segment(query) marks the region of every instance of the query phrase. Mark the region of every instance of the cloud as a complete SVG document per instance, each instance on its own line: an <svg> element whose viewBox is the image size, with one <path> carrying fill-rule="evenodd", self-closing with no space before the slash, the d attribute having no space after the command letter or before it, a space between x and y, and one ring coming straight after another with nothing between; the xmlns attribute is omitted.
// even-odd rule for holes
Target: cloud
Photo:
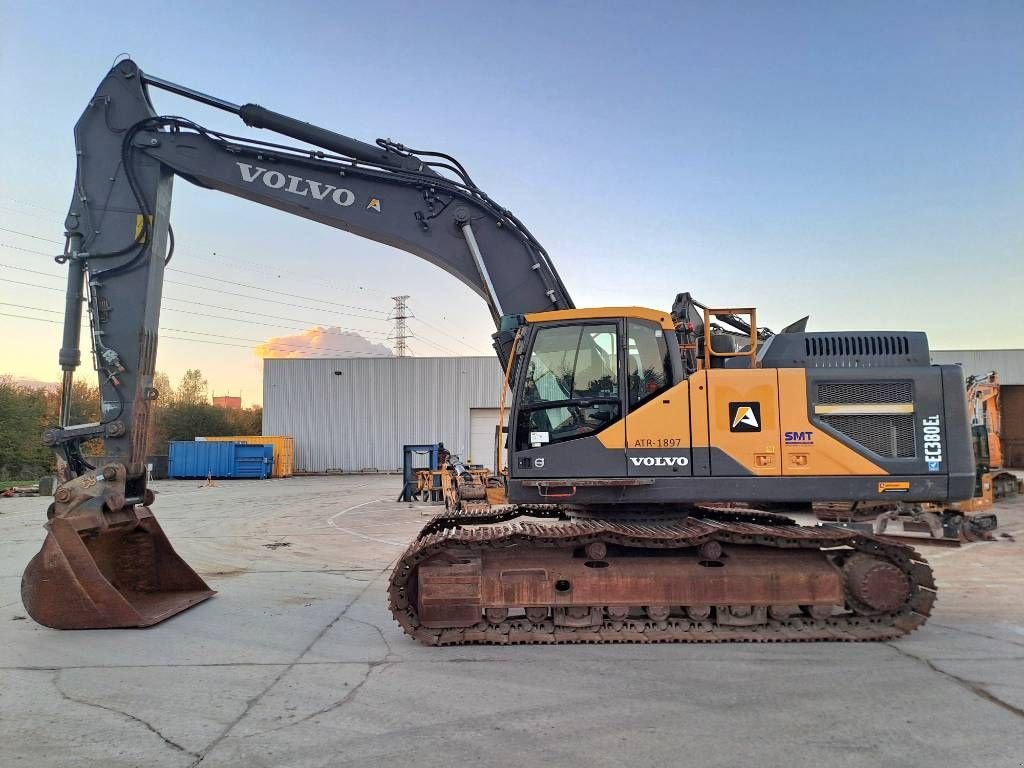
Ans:
<svg viewBox="0 0 1024 768"><path fill-rule="evenodd" d="M348 357L382 357L391 356L392 352L386 345L372 342L353 332L344 331L337 327L316 326L294 335L272 337L254 348L255 355L264 358Z"/></svg>

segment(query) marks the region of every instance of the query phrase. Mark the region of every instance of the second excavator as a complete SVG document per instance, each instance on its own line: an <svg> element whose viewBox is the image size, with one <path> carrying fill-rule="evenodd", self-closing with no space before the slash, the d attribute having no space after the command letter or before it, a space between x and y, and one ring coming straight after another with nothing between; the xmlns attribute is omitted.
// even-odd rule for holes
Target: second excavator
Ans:
<svg viewBox="0 0 1024 768"><path fill-rule="evenodd" d="M60 361L65 373L62 423L44 435L57 454L63 477L50 510L46 541L23 575L23 601L33 619L56 628L148 626L209 597L213 591L175 552L153 516L145 468L164 265L172 257L171 190L174 176L406 250L450 272L486 300L495 323L494 344L510 394L501 503L452 511L429 522L397 563L388 586L391 612L406 632L426 644L776 640L870 640L897 637L924 623L936 595L929 566L910 547L834 527L801 527L783 513L819 501L947 502L970 498L975 480L961 370L930 364L927 340L921 331L808 332L804 320L775 333L759 327L752 307L706 307L682 291L669 311L629 306L576 309L546 252L521 221L483 192L454 157L410 149L389 139L367 144L251 104L238 105L145 73L127 59L107 73L75 128L78 170L66 227L67 311ZM162 89L239 116L246 123L304 143L301 147L228 135L181 117L156 114L148 89ZM68 424L67 397L79 356L79 307L84 297L102 401L102 420L85 426ZM104 440L106 464L90 466L79 445L94 437Z"/></svg>

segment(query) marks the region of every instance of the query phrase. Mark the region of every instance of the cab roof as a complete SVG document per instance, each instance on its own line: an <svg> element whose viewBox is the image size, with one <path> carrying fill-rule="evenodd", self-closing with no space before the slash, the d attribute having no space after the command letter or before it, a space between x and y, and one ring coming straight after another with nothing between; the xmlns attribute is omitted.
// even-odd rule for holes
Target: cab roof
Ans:
<svg viewBox="0 0 1024 768"><path fill-rule="evenodd" d="M627 318L633 318L646 320L660 325L663 330L675 330L675 326L670 313L643 307L629 306L625 307L607 307L576 309L557 310L525 314L525 318L528 323L538 323L577 320Z"/></svg>

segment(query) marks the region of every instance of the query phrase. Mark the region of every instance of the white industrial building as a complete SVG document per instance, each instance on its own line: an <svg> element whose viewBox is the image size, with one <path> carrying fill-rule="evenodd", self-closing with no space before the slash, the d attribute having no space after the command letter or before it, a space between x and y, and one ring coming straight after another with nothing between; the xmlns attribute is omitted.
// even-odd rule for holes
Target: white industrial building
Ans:
<svg viewBox="0 0 1024 768"><path fill-rule="evenodd" d="M490 466L493 462L495 433L503 378L497 358L493 356L432 358L398 357L267 359L264 364L263 434L294 436L296 472L323 472L396 471L402 467L402 445L443 442L449 451L469 461Z"/></svg>
<svg viewBox="0 0 1024 768"><path fill-rule="evenodd" d="M492 467L502 376L496 356L479 357L403 358L398 357L269 359L264 364L263 434L295 437L295 469L299 472L323 473L327 472L394 471L401 468L403 444L444 442L449 451L471 462ZM1003 433L1008 462L1024 466L1024 350L938 350L931 353L935 363L962 363L966 375L998 371L1003 385Z"/></svg>

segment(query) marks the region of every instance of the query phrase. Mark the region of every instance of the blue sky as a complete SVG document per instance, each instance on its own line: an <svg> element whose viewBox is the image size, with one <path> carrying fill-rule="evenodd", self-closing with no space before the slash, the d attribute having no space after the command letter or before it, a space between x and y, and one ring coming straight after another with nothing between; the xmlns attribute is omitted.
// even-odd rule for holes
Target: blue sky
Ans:
<svg viewBox="0 0 1024 768"><path fill-rule="evenodd" d="M1002 3L440 3L182 3L162 5L3 3L0 7L0 94L6 107L0 130L0 227L58 239L74 173L71 127L116 54L127 50L146 71L241 103L251 101L371 142L378 135L456 155L490 194L517 213L549 250L577 305L636 304L667 308L678 291L689 290L707 303L757 306L762 321L777 328L806 313L816 329L899 328L928 330L933 347L1024 347L1024 326L1019 315L1024 249L1024 3ZM416 354L488 353L491 326L482 302L454 279L408 255L299 219L178 182L173 213L181 269L370 308L373 320L294 310L295 319L355 326L383 338L391 295L411 294ZM176 379L188 364L203 367L215 388L258 397L259 361L245 348L167 341L158 364ZM59 327L0 316L17 349L5 356L6 373L53 377ZM287 329L164 315L165 326L249 339L294 332ZM245 132L236 119L157 92L156 107L228 131ZM59 293L0 284L0 301L59 309ZM58 272L48 258L3 246L0 263ZM178 293L280 315L289 308L201 292ZM0 243L33 249L51 244L0 231Z"/></svg>

